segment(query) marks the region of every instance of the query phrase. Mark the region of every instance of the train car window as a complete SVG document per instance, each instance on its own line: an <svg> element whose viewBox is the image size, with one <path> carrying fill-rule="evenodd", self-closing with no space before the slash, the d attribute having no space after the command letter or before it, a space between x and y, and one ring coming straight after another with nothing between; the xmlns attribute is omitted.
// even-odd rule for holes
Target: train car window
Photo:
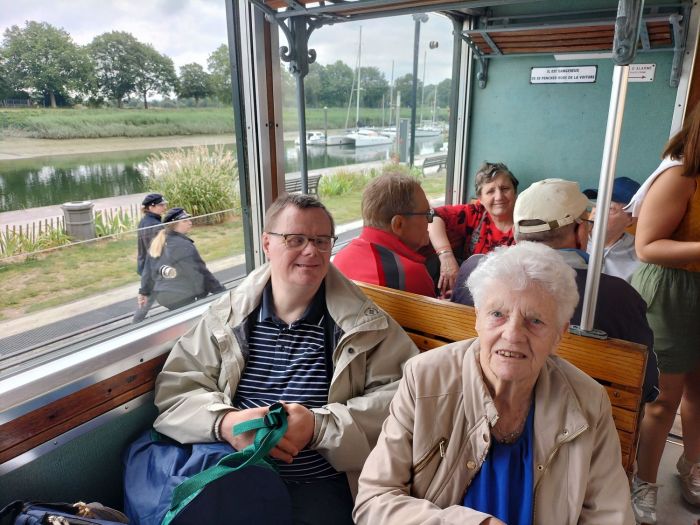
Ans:
<svg viewBox="0 0 700 525"><path fill-rule="evenodd" d="M307 150L310 192L317 192L333 214L342 231L356 229L361 218L361 192L369 180L383 173L402 172L419 178L429 198L440 204L444 198L449 124L453 48L452 23L444 16L432 13L419 17L401 16L378 20L366 20L320 28L311 35L308 46L316 51L316 59L304 80ZM285 167L287 187L294 187L300 168L300 139L298 131L298 104L295 79L286 62L281 63L281 72L284 95ZM415 95L416 113L415 141L411 141L410 118ZM417 68L416 91L412 91L414 59ZM415 28L418 23L420 32L416 41ZM280 33L280 45L287 44ZM414 55L414 44L419 52Z"/></svg>
<svg viewBox="0 0 700 525"><path fill-rule="evenodd" d="M70 351L95 336L110 337L143 325L220 292L242 273L243 241L231 94L225 6L221 3L183 2L176 8L127 2L90 8L89 19L78 3L46 11L37 3L22 8L6 6L0 29L0 256L0 378Z"/></svg>

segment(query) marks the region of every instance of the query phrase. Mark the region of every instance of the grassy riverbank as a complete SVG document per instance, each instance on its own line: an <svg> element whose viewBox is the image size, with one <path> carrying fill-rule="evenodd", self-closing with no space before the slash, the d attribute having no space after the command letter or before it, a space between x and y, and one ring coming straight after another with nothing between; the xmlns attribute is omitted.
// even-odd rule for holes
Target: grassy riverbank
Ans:
<svg viewBox="0 0 700 525"><path fill-rule="evenodd" d="M168 109L4 109L0 110L0 136L48 139L102 138L111 137L145 137L232 134L234 128L232 108L190 108ZM348 117L347 108L328 108L326 112L321 108L307 108L307 129L325 129L327 120L327 129L341 129L346 127L346 120L351 128L354 124L354 112ZM384 112L379 108L363 108L359 117L364 124L377 126L388 125L388 110ZM298 128L296 108L284 108L283 118L285 131L294 131ZM410 108L402 108L401 117L410 118ZM430 108L424 108L424 116L432 115ZM441 110L440 118L446 119L446 110Z"/></svg>
<svg viewBox="0 0 700 525"><path fill-rule="evenodd" d="M233 133L233 112L230 108L224 109L204 109L179 109L175 110L159 109L142 110L132 109L17 109L0 111L0 128L3 134L10 136L22 136L34 138L58 139L121 137L148 137L182 135L204 135Z"/></svg>

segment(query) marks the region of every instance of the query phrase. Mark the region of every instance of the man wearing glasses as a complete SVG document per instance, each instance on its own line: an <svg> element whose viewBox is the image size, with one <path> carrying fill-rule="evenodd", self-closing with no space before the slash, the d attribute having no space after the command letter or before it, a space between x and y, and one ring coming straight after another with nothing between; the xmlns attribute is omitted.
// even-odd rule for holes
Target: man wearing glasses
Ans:
<svg viewBox="0 0 700 525"><path fill-rule="evenodd" d="M414 178L406 175L391 174L377 177L368 184L363 193L362 202L363 229L359 237L353 240L335 256L334 263L348 278L432 297L436 296L435 285L425 265L425 257L418 253L419 249L429 243L428 224L432 222L434 215L426 196L418 181Z"/></svg>
<svg viewBox="0 0 700 525"><path fill-rule="evenodd" d="M155 401L160 413L154 425L156 430L182 443L225 441L238 451L252 443L254 431L234 436L232 430L236 424L266 415L269 405L282 400L288 414L288 431L271 454L291 497L295 523L350 523L357 476L377 439L406 360L418 351L399 325L367 299L360 290L329 263L335 239L333 217L316 198L306 195L287 195L273 203L266 214L262 245L269 263L252 273L235 289L214 304L195 327L176 343L157 381Z"/></svg>

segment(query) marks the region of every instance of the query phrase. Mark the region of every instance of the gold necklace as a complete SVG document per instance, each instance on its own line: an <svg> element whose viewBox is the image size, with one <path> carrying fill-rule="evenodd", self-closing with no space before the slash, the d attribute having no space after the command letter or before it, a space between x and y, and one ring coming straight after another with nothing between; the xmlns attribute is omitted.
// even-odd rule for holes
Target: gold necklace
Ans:
<svg viewBox="0 0 700 525"><path fill-rule="evenodd" d="M521 435L523 433L530 409L530 404L527 404L528 408L525 412L515 430L505 433L497 429L495 425L492 428L492 433L498 442L505 444L511 444L515 442Z"/></svg>
<svg viewBox="0 0 700 525"><path fill-rule="evenodd" d="M496 438L499 443L506 444L511 444L518 440L521 435L524 429L524 425L525 421L523 421L517 430L507 433L503 434L496 430L494 426L492 429L492 432Z"/></svg>

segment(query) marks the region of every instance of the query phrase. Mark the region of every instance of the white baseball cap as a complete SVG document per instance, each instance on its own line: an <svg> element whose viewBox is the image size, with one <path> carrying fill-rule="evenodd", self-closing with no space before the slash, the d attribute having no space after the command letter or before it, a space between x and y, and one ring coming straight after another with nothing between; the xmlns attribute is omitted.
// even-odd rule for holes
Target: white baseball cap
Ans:
<svg viewBox="0 0 700 525"><path fill-rule="evenodd" d="M517 197L514 210L514 228L517 233L531 233L548 231L557 229L572 223L583 215L592 205L588 198L582 193L577 182L560 179L546 179L534 183ZM528 225L520 225L520 221L540 221L540 224Z"/></svg>

